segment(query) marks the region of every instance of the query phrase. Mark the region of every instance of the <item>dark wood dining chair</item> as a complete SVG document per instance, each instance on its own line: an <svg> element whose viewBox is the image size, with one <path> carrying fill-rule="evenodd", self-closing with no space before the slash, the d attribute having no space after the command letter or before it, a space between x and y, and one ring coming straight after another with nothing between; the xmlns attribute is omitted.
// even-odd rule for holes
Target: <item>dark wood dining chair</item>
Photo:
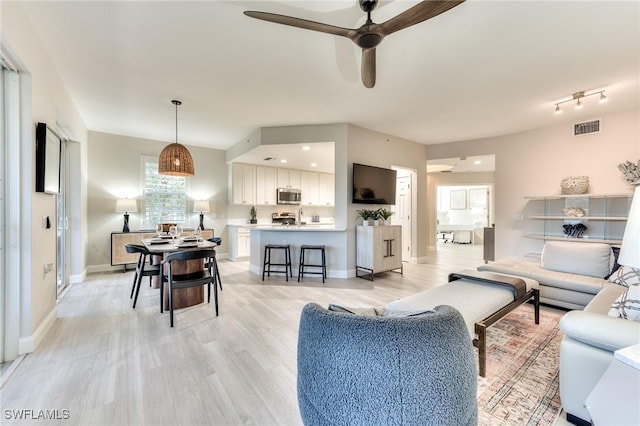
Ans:
<svg viewBox="0 0 640 426"><path fill-rule="evenodd" d="M138 253L139 255L134 276L130 297L133 298L135 293L135 297L133 303L133 308L135 309L140 288L141 282L143 276L148 276L150 284L151 286L151 280L153 276L160 276L160 264L153 265L151 262L152 257L147 248L141 245L127 243L125 246L127 253ZM147 263L147 257L149 257L149 263Z"/></svg>
<svg viewBox="0 0 640 426"><path fill-rule="evenodd" d="M165 256L162 265L167 265L166 272L162 280L168 282L168 301L170 317L170 325L172 328L174 324L173 307L173 290L207 285L208 295L207 302L210 303L211 297L211 288L213 283L214 301L216 316L218 316L218 292L214 262L216 253L214 249L198 249L196 250L188 250L176 252ZM200 271L183 274L174 273L175 267L172 263L179 261L197 260L201 258L204 262L204 268ZM164 285L160 285L160 307L161 313L163 312L164 298Z"/></svg>
<svg viewBox="0 0 640 426"><path fill-rule="evenodd" d="M215 269L215 273L218 284L220 288L221 291L222 289L222 284L220 275L216 258L215 256L212 258L213 266ZM223 240L219 237L213 237L208 239L208 241L220 246Z"/></svg>

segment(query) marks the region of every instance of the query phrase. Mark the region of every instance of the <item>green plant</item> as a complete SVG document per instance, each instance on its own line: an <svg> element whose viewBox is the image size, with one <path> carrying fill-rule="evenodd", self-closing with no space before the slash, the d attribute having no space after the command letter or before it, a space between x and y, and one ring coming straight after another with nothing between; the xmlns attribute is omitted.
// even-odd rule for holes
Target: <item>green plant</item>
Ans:
<svg viewBox="0 0 640 426"><path fill-rule="evenodd" d="M375 218L376 210L366 209L360 209L355 211L359 215L356 217L359 217L366 221L369 219L373 219Z"/></svg>
<svg viewBox="0 0 640 426"><path fill-rule="evenodd" d="M255 207L256 206L252 206L249 213L250 213L250 219L252 220L256 220L257 215L257 211Z"/></svg>
<svg viewBox="0 0 640 426"><path fill-rule="evenodd" d="M376 211L377 217L377 219L382 219L386 221L387 220L394 214L393 212L384 208L380 208Z"/></svg>

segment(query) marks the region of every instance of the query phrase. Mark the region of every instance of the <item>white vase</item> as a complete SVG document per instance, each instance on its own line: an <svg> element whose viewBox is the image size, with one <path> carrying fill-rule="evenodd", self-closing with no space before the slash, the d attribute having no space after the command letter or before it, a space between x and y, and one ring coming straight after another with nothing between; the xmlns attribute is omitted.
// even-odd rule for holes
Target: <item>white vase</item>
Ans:
<svg viewBox="0 0 640 426"><path fill-rule="evenodd" d="M362 226L369 226L369 220L367 219L363 219Z"/></svg>
<svg viewBox="0 0 640 426"><path fill-rule="evenodd" d="M378 219L374 219L373 224L375 226L379 226L380 222Z"/></svg>

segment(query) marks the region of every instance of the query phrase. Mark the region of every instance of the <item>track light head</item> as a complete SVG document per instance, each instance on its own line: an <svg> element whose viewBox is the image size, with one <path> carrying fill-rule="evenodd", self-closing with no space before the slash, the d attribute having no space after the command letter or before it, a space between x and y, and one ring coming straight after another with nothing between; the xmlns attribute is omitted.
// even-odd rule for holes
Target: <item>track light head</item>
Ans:
<svg viewBox="0 0 640 426"><path fill-rule="evenodd" d="M604 103L608 101L608 98L605 96L604 91L602 92L600 92L600 103Z"/></svg>

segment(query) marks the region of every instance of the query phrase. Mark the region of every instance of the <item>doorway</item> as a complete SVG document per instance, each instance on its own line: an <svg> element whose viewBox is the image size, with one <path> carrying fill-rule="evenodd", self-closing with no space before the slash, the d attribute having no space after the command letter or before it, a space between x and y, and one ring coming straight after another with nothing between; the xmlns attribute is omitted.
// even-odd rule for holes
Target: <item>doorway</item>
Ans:
<svg viewBox="0 0 640 426"><path fill-rule="evenodd" d="M494 222L494 201L495 197L493 185L495 178L495 155L488 154L475 156L436 159L427 161L427 174L428 244L435 249L451 242L481 245L484 241L484 228L492 226Z"/></svg>
<svg viewBox="0 0 640 426"><path fill-rule="evenodd" d="M395 205L391 206L391 211L393 212L392 223L402 226L402 262L411 262L412 252L413 219L414 215L413 212L414 200L413 189L416 178L416 172L408 169L396 168L397 172L396 191L396 201Z"/></svg>
<svg viewBox="0 0 640 426"><path fill-rule="evenodd" d="M69 284L69 269L70 239L68 235L69 226L68 217L68 199L67 195L69 178L68 180L69 151L68 147L69 141L62 136L60 170L60 192L57 196L56 203L57 222L56 233L56 284L57 294L59 297L61 293ZM59 128L58 133L63 135Z"/></svg>

